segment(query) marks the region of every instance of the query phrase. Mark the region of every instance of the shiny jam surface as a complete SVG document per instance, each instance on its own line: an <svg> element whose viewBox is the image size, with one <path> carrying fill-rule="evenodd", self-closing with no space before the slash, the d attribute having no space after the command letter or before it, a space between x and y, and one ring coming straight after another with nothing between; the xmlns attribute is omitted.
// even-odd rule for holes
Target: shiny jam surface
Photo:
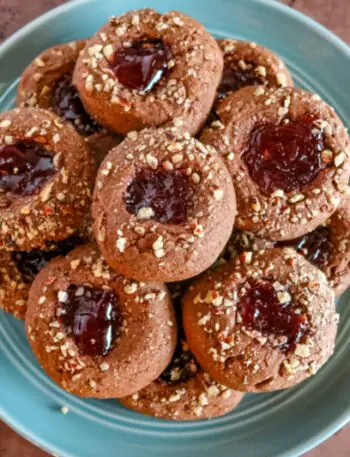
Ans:
<svg viewBox="0 0 350 457"><path fill-rule="evenodd" d="M137 172L134 178L128 186L124 195L124 203L128 212L135 215L140 219L151 219L163 223L180 224L186 221L187 215L191 200L192 190L187 177L179 171L167 171L163 169L151 170L153 169L145 168Z"/></svg>
<svg viewBox="0 0 350 457"><path fill-rule="evenodd" d="M226 66L225 65L221 82L217 91L217 98L221 99L229 92L236 91L242 88L247 86L258 85L265 83L253 70L243 70L237 67L233 68L230 66Z"/></svg>
<svg viewBox="0 0 350 457"><path fill-rule="evenodd" d="M18 195L25 196L32 195L40 191L41 187L57 172L53 163L53 154L48 151L39 144L33 141L19 141L12 145L8 145L0 146L0 194L8 192Z"/></svg>
<svg viewBox="0 0 350 457"><path fill-rule="evenodd" d="M59 255L66 255L77 246L84 243L83 239L77 236L73 236L65 240L48 245L48 250L34 250L29 252L23 251L17 251L13 252L12 257L15 262L18 269L21 273L24 281L31 284L35 277L48 262Z"/></svg>
<svg viewBox="0 0 350 457"><path fill-rule="evenodd" d="M139 90L145 93L150 92L168 72L168 63L171 57L170 52L166 45L160 40L147 40L135 42L131 47L124 47L116 51L112 64L112 68L119 82L127 88Z"/></svg>
<svg viewBox="0 0 350 457"><path fill-rule="evenodd" d="M313 231L303 236L296 239L276 242L276 247L282 247L286 246L295 248L299 253L303 254L305 258L315 265L321 268L327 264L331 251L331 244L329 236L329 229L323 225Z"/></svg>
<svg viewBox="0 0 350 457"><path fill-rule="evenodd" d="M88 136L93 134L101 130L101 128L96 122L92 120L88 113L86 112L78 93L78 91L72 83L72 74L67 72L57 83L53 95L52 101L54 110L57 114L73 124L76 129L81 135Z"/></svg>
<svg viewBox="0 0 350 457"><path fill-rule="evenodd" d="M63 304L59 304L63 310L60 316L64 325L73 333L76 342L82 354L92 356L101 356L105 355L112 349L114 341L119 332L121 324L121 317L118 311L119 302L117 296L111 291L86 286L70 285L66 291L68 296L67 301Z"/></svg>
<svg viewBox="0 0 350 457"><path fill-rule="evenodd" d="M325 148L322 132L314 127L310 121L302 121L279 125L265 125L259 126L252 132L250 144L247 150L242 156L247 166L251 177L259 186L264 193L271 193L275 190L281 189L287 192L302 188L314 180L318 173L327 165L322 161L321 152Z"/></svg>
<svg viewBox="0 0 350 457"><path fill-rule="evenodd" d="M279 347L287 349L300 342L309 329L309 324L307 316L303 314L297 314L293 307L292 298L289 300L279 299L279 295L273 287L271 283L263 281L252 285L243 296L238 304L238 309L242 318L242 324L247 327L254 329L266 334L272 334L276 337L286 337L288 341Z"/></svg>

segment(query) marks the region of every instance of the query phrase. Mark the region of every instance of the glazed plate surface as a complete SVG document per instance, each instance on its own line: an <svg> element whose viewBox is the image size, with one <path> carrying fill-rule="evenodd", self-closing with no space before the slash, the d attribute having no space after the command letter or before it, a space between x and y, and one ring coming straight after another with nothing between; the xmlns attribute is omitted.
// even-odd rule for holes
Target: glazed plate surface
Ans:
<svg viewBox="0 0 350 457"><path fill-rule="evenodd" d="M28 439L44 449L61 457L137 457L141 455L177 457L183 456L200 457L297 457L328 437L350 420L350 294L349 290L339 300L338 309L341 316L335 355L316 376L291 390L268 394L247 395L241 405L229 415L210 421L175 423L149 418L125 409L115 401L84 400L73 396L60 389L46 376L37 363L26 340L23 323L0 311L0 370L1 412L5 421ZM292 9L269 0L96 0L79 0L65 4L39 18L19 31L0 47L0 112L14 107L17 79L25 67L40 51L52 45L92 35L109 17L132 9L152 7L160 11L179 10L198 19L217 37L233 37L257 42L279 53L291 70L297 85L317 93L333 106L346 125L350 123L349 85L350 65L350 49L326 29ZM71 410L65 416L59 411L63 404Z"/></svg>

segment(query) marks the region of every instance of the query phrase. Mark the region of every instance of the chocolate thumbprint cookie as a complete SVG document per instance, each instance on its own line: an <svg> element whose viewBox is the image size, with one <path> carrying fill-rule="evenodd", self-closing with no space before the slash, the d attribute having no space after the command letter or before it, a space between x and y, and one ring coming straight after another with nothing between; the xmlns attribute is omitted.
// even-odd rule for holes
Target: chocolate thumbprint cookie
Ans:
<svg viewBox="0 0 350 457"><path fill-rule="evenodd" d="M283 389L294 385L317 372L332 354L334 350L338 319L335 309L335 297L323 273L307 261L292 248L266 250L258 253L247 252L231 262L205 274L191 286L184 299L184 327L189 346L201 366L205 370L217 381L235 390L256 392Z"/></svg>
<svg viewBox="0 0 350 457"><path fill-rule="evenodd" d="M275 240L285 240L299 237L313 230L327 220L339 206L347 191L350 174L350 142L346 129L332 108L315 95L293 88L267 89L262 86L244 88L229 94L218 103L216 111L218 118L202 133L201 140L205 143L214 146L221 154L234 181L237 200L237 218L235 223L238 229L251 232L260 237Z"/></svg>
<svg viewBox="0 0 350 457"><path fill-rule="evenodd" d="M94 192L93 212L95 237L103 255L112 268L124 275L139 280L155 280L170 282L186 279L195 276L213 264L226 244L232 230L235 214L235 196L231 178L219 155L211 147L207 148L197 140L172 128L160 129L129 133L123 143L109 153L100 167Z"/></svg>
<svg viewBox="0 0 350 457"><path fill-rule="evenodd" d="M111 18L87 44L79 58L74 72L73 81L78 89L85 108L95 120L111 130L121 134L147 127L153 127L167 123L175 118L182 118L184 130L195 134L202 125L210 111L221 76L223 65L223 58L219 47L215 40L200 23L181 13L174 11L162 14L150 9L141 9Z"/></svg>
<svg viewBox="0 0 350 457"><path fill-rule="evenodd" d="M90 146L94 153L95 160L98 166L108 151L122 141L122 136L110 133L98 123L94 121L86 111L80 99L79 93L72 82L72 77L77 58L85 46L86 40L81 40L54 46L45 50L34 59L25 70L20 78L17 95L17 105L21 107L37 107L50 110L72 124L76 130Z"/></svg>
<svg viewBox="0 0 350 457"><path fill-rule="evenodd" d="M58 257L46 265L36 277L30 291L26 319L26 331L31 346L42 367L51 378L68 391L82 397L109 398L129 395L145 387L159 376L170 362L176 345L176 318L168 289L160 283L140 283L127 279L111 270L107 265L94 245L85 245L76 249L65 257Z"/></svg>
<svg viewBox="0 0 350 457"><path fill-rule="evenodd" d="M0 115L0 248L10 251L29 251L35 249L46 249L47 242L63 240L73 235L83 224L90 209L95 166L90 150L71 125L49 111L36 108L20 108Z"/></svg>

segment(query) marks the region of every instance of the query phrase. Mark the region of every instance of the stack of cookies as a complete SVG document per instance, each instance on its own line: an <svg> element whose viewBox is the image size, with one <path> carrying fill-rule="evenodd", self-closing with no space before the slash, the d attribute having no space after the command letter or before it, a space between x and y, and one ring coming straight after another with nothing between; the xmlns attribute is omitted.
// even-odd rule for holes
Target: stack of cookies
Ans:
<svg viewBox="0 0 350 457"><path fill-rule="evenodd" d="M90 39L55 46L41 53L22 74L18 89L17 108L0 116L0 307L25 321L28 340L43 369L62 388L81 397L118 398L125 407L163 419L192 420L220 416L233 410L246 392L261 392L288 388L315 374L334 352L338 320L334 298L350 285L350 203L348 188L350 173L350 139L334 110L316 95L297 89L285 64L272 52L256 44L232 39L216 40L197 21L177 11L161 14L148 8L113 17Z"/></svg>

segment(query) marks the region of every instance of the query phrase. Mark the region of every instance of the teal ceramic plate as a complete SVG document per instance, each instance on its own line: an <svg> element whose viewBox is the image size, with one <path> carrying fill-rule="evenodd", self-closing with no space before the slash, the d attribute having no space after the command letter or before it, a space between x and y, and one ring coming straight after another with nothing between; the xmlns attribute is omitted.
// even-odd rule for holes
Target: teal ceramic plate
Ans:
<svg viewBox="0 0 350 457"><path fill-rule="evenodd" d="M350 291L338 303L341 318L335 355L316 376L293 389L270 394L248 395L237 409L227 416L210 421L186 423L173 423L145 417L124 409L115 401L84 400L70 395L56 386L39 367L26 340L22 323L5 314L0 314L1 350L0 356L1 406L4 419L21 434L43 448L62 457L123 457L155 456L228 457L255 457L298 456L325 439L345 424L350 417ZM332 105L346 124L350 121L349 89L350 51L348 47L324 28L298 13L278 3L260 0L78 0L58 8L36 20L18 32L0 47L0 112L13 107L18 76L35 55L43 49L55 44L92 35L111 15L147 6L163 11L177 9L197 18L217 37L234 37L255 41L271 48L281 55L292 71L298 85L318 93ZM59 411L61 405L69 406L70 411L66 416Z"/></svg>

